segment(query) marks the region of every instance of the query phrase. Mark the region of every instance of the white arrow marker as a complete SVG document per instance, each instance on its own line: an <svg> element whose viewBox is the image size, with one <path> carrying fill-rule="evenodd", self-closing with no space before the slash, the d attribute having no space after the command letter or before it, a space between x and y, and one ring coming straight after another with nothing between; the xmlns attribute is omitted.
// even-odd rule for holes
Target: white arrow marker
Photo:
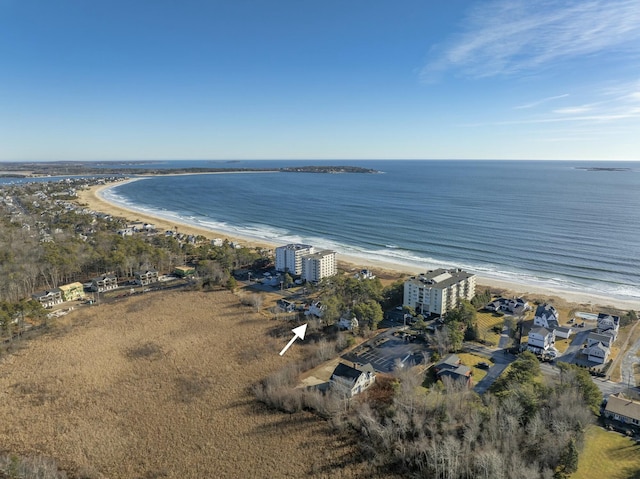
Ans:
<svg viewBox="0 0 640 479"><path fill-rule="evenodd" d="M304 325L292 329L294 336L282 350L279 354L280 356L284 355L284 354L294 342L297 338L304 339L307 326L307 324L302 324Z"/></svg>

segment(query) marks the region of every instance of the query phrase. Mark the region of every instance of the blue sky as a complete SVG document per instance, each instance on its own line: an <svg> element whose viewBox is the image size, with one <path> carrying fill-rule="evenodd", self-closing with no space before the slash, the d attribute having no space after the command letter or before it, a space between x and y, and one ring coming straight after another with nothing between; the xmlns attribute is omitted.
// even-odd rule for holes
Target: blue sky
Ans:
<svg viewBox="0 0 640 479"><path fill-rule="evenodd" d="M0 160L239 159L475 158L498 159L640 159L640 11L637 0L372 1L238 0L0 0Z"/></svg>

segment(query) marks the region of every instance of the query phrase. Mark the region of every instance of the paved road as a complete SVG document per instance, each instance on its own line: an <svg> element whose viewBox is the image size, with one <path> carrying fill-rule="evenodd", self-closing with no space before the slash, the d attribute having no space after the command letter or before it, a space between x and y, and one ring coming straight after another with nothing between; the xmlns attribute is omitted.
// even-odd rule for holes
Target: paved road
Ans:
<svg viewBox="0 0 640 479"><path fill-rule="evenodd" d="M637 386L635 379L635 365L640 363L640 358L637 354L640 349L640 340L638 340L626 353L622 359L621 368L621 382L626 385L633 387Z"/></svg>
<svg viewBox="0 0 640 479"><path fill-rule="evenodd" d="M463 345L464 350L491 360L491 366L487 371L486 376L474 386L474 391L479 394L484 394L495 381L504 371L508 365L515 361L516 356L508 353L503 349L495 349L466 341Z"/></svg>

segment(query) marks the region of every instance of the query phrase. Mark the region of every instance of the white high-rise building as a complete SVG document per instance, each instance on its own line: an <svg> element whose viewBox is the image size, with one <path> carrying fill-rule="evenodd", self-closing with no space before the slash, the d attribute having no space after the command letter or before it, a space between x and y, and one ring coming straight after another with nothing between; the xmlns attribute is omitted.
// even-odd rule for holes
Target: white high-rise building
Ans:
<svg viewBox="0 0 640 479"><path fill-rule="evenodd" d="M324 250L316 253L307 254L302 257L302 272L301 276L303 280L311 282L317 282L326 277L334 276L337 272L336 259L336 255L335 251L328 250Z"/></svg>
<svg viewBox="0 0 640 479"><path fill-rule="evenodd" d="M443 315L450 310L456 308L459 304L461 299L471 300L475 296L476 276L459 269L437 269L409 279L404 283L404 294L403 305L411 307L425 316L431 314Z"/></svg>
<svg viewBox="0 0 640 479"><path fill-rule="evenodd" d="M302 274L302 256L309 254L313 254L315 251L313 246L302 244L289 244L284 246L278 247L276 249L275 266L277 271L290 273L290 274L298 276Z"/></svg>

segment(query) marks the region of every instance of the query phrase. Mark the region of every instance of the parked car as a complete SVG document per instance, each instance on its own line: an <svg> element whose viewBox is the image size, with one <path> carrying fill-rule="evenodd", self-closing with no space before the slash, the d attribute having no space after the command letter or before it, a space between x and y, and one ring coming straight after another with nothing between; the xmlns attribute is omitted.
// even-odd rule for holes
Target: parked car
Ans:
<svg viewBox="0 0 640 479"><path fill-rule="evenodd" d="M479 362L477 365L478 368L483 369L488 369L490 368L490 364L486 362Z"/></svg>

